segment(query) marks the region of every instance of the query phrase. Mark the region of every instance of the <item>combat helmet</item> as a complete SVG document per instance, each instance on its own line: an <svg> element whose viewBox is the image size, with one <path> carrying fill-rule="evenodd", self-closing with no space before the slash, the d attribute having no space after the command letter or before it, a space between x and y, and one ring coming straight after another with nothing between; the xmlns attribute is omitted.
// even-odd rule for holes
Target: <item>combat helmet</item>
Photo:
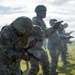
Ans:
<svg viewBox="0 0 75 75"><path fill-rule="evenodd" d="M46 7L43 5L38 5L37 7L36 5L35 12L37 13L41 11L47 11Z"/></svg>
<svg viewBox="0 0 75 75"><path fill-rule="evenodd" d="M27 17L23 16L22 17L18 17L17 19L13 21L11 25L13 25L13 27L17 30L22 33L25 33L29 27L31 30L33 26L32 23L31 19Z"/></svg>
<svg viewBox="0 0 75 75"><path fill-rule="evenodd" d="M56 22L58 21L55 19L50 19L49 23L51 26Z"/></svg>
<svg viewBox="0 0 75 75"><path fill-rule="evenodd" d="M66 23L64 23L63 28L67 28L68 26L68 24Z"/></svg>
<svg viewBox="0 0 75 75"><path fill-rule="evenodd" d="M58 20L54 19L50 19L49 23L52 24L53 24Z"/></svg>

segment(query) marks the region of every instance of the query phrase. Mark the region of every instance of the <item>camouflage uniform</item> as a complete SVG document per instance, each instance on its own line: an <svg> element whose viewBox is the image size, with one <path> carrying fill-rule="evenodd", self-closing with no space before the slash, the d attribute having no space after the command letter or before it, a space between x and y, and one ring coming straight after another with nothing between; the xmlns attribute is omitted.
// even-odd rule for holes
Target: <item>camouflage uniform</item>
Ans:
<svg viewBox="0 0 75 75"><path fill-rule="evenodd" d="M0 75L23 75L21 74L20 65L21 57L23 53L23 48L26 47L28 40L29 37L32 36L34 36L39 42L41 39L41 42L44 38L44 34L41 28L37 26L32 26L32 24L31 20L27 17L23 17L25 16L21 17L20 17L15 20L8 26L2 29L4 30L1 31L0 38L0 45L1 43L0 49L1 47L0 52ZM40 31L37 33L35 32Z"/></svg>
<svg viewBox="0 0 75 75"><path fill-rule="evenodd" d="M68 48L67 49L67 44L69 40L69 38L62 39L61 37L62 42L63 46L62 44L63 48L62 49L60 45L60 51L63 63L66 64L67 64L67 59L66 61L67 57L67 54L66 56L67 52ZM69 27L67 26L69 25L65 23L63 26L63 28L59 30L59 34L62 36L70 36L67 34L70 34L65 32L65 28Z"/></svg>
<svg viewBox="0 0 75 75"><path fill-rule="evenodd" d="M48 38L48 49L50 53L51 59L51 74L54 75L56 72L58 62L59 52L61 42L60 41L60 37L58 35L58 31L56 31L52 36Z"/></svg>
<svg viewBox="0 0 75 75"><path fill-rule="evenodd" d="M39 62L42 67L43 73L43 75L50 75L50 70L49 63L48 56L45 50L44 51L43 42L38 42L34 48L31 50L35 50L33 52L31 52L40 58L40 61L37 62L35 59L31 59L30 61L31 67L29 71L29 74L27 75L37 75L37 74L39 71ZM33 22L33 26L34 25L40 26L43 30L44 32L46 27L46 26L43 20L40 16L36 16L38 17L33 17L32 22ZM44 7L46 7L42 5L38 5L35 10L35 12L39 12L36 10L41 10L41 6ZM43 10L46 11L46 10L47 9ZM40 13L39 15L41 15ZM38 9L38 7L39 7L39 8ZM43 9L43 8L42 7L42 9Z"/></svg>
<svg viewBox="0 0 75 75"><path fill-rule="evenodd" d="M55 33L54 31L54 34L48 38L48 48L50 53L51 59L51 75L57 75L58 73L56 71L58 62L58 58L61 51L62 51L62 55L65 57L66 57L63 51L64 50L63 45L63 43L61 39L64 39L62 40L69 38L63 35L60 35L58 31L58 29ZM50 25L53 27L57 21L56 19L51 19L50 21ZM61 28L60 29L64 26L60 26ZM62 21L61 20L61 22L62 22ZM63 59L64 61L64 58Z"/></svg>
<svg viewBox="0 0 75 75"><path fill-rule="evenodd" d="M49 37L48 40L48 48L51 58L51 75L57 75L59 73L56 72L58 61L59 54L60 46L62 46L62 43L59 35L58 30L52 34L53 35ZM50 22L50 26L51 24L52 28L57 20L55 19L51 19Z"/></svg>

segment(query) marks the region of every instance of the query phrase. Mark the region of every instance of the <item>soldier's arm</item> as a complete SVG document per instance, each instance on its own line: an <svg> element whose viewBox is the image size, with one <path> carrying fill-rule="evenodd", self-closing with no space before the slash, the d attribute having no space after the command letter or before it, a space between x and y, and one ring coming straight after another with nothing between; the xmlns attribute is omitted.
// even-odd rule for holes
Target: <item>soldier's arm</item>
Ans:
<svg viewBox="0 0 75 75"><path fill-rule="evenodd" d="M46 28L45 31L45 37L47 38L51 37L54 32L55 32L52 27L50 28Z"/></svg>
<svg viewBox="0 0 75 75"><path fill-rule="evenodd" d="M9 28L5 28L3 29L2 30L0 36L0 41L3 46L6 46L10 43L11 39L11 35L8 29Z"/></svg>
<svg viewBox="0 0 75 75"><path fill-rule="evenodd" d="M64 34L67 36L68 36L75 31L71 31L67 33Z"/></svg>
<svg viewBox="0 0 75 75"><path fill-rule="evenodd" d="M60 21L56 23L55 24L53 27L45 29L45 37L47 37L47 38L52 36L53 33L59 29L61 29L61 22L62 22L64 21Z"/></svg>
<svg viewBox="0 0 75 75"><path fill-rule="evenodd" d="M8 29L3 29L5 30L2 30L0 38L0 42L2 46L1 49L3 49L3 54L10 58L13 56L17 56L18 58L17 54L18 55L14 48L13 42L11 36L11 34Z"/></svg>
<svg viewBox="0 0 75 75"><path fill-rule="evenodd" d="M59 33L60 38L63 40L67 40L67 41L72 38L75 38L72 36L60 35Z"/></svg>

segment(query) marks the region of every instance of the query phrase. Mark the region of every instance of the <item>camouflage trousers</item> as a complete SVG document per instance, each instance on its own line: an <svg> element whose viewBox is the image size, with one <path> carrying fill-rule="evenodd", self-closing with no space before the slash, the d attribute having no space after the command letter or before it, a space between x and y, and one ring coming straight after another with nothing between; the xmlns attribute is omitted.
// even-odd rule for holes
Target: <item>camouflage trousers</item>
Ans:
<svg viewBox="0 0 75 75"><path fill-rule="evenodd" d="M66 64L67 63L67 59L66 61L67 57L67 52L68 48L67 50L67 44L62 44L64 45L60 45L60 52L63 63Z"/></svg>
<svg viewBox="0 0 75 75"><path fill-rule="evenodd" d="M60 46L55 44L51 44L47 46L49 47L48 48L51 58L51 66L50 64L51 70L51 75L55 75L57 67L59 54L59 50Z"/></svg>
<svg viewBox="0 0 75 75"><path fill-rule="evenodd" d="M29 71L29 74L27 75L37 75L37 74L39 71L39 63L42 67L43 75L50 75L50 66L49 68L50 65L48 59L47 52L43 50L41 52L40 50L38 54L40 54L40 59L42 60L38 61L32 58L30 61L31 67Z"/></svg>
<svg viewBox="0 0 75 75"><path fill-rule="evenodd" d="M20 64L19 62L15 63L10 64L12 63L10 62L4 64L2 63L0 63L0 75L21 75Z"/></svg>

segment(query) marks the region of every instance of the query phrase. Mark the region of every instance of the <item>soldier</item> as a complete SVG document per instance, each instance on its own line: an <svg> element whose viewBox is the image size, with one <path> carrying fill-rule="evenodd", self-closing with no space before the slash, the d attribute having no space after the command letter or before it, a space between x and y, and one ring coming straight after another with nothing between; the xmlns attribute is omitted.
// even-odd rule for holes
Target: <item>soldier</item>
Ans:
<svg viewBox="0 0 75 75"><path fill-rule="evenodd" d="M38 25L45 31L45 28L47 28L45 23L43 19L44 18L46 17L46 13L47 9L44 5L38 5L35 9L35 11L37 15L36 17L33 17L32 22L33 20L33 24ZM46 43L47 39L45 38L43 42L43 45L46 50L46 46L47 42Z"/></svg>
<svg viewBox="0 0 75 75"><path fill-rule="evenodd" d="M60 38L58 34L58 31L54 32L54 34L50 37L48 39L48 49L50 53L51 59L51 75L58 75L58 73L56 72L58 60L59 53L59 49L60 47L59 46L60 42ZM49 22L52 28L54 26L56 21L58 20L55 19L51 19Z"/></svg>
<svg viewBox="0 0 75 75"><path fill-rule="evenodd" d="M39 57L40 58L40 62L37 62L35 59L30 60L31 67L29 71L29 74L27 75L37 75L37 74L39 70L39 63L41 64L43 72L43 75L50 75L50 68L49 63L48 56L45 50L44 51L43 42L39 43L38 41L37 45L32 49L36 52L31 52L33 53ZM47 17L46 16L46 12L47 10L45 6L43 5L38 5L37 7L36 5L35 11L37 16L32 18L32 21L33 25L36 25L41 27L44 32L46 27L46 26L43 20L43 18Z"/></svg>
<svg viewBox="0 0 75 75"><path fill-rule="evenodd" d="M70 37L66 37L64 36L59 34L58 31L60 29L62 29L62 25L60 24L59 29L54 32L52 36L48 37L48 48L50 53L51 59L51 75L58 75L58 72L56 72L58 62L58 58L60 53L60 49L61 47L63 51L63 44L61 38L64 39L66 39ZM60 22L57 23L57 19L56 21L56 19L51 19L49 22L52 27L56 25L57 24L56 23L58 24L59 23L62 23L64 21L58 21Z"/></svg>
<svg viewBox="0 0 75 75"><path fill-rule="evenodd" d="M28 38L32 36L34 36L34 38L35 40L31 42L31 46L29 47L33 48L34 47L36 43L33 44L33 42L43 41L44 37L44 34L41 28L37 26L33 26L32 23L31 19L27 17L23 16L21 17L19 17L10 24L10 25L3 28L0 34L0 49L1 47L0 52L0 75L22 75L21 72L20 67L20 63L21 59L25 60L29 60L32 58L26 53L25 55L24 49L26 46L28 42ZM38 34L37 32L38 30ZM1 68L2 67L4 68Z"/></svg>
<svg viewBox="0 0 75 75"><path fill-rule="evenodd" d="M41 64L43 72L43 75L50 75L50 66L47 53L44 49L43 44L43 42L38 43L40 42L38 42L36 45L31 51L34 50L34 52L31 52L36 55L40 58L40 62L37 62L37 61L33 59L31 60L30 61L31 67L29 71L29 74L27 75L37 75L37 74L39 70L39 63ZM57 30L59 26L56 25L52 28L46 28L45 22L44 22L43 18L47 17L46 16L46 12L47 10L45 6L43 5L38 5L37 7L36 5L35 11L37 16L32 18L32 20L33 24L41 27L45 34L45 38L46 37L52 36L50 35L52 34Z"/></svg>
<svg viewBox="0 0 75 75"><path fill-rule="evenodd" d="M69 27L68 26L67 22L66 24L65 22L62 26L62 27L63 28L58 31L61 36L67 36L65 37L70 36L70 38L65 39L63 39L61 38L63 45L62 44L63 48L63 50L60 46L60 51L62 60L64 64L65 64L69 63L67 61L67 53L68 55L67 51L68 49L67 44L69 41L69 39L73 37L69 35L73 32L66 33L65 30L65 28Z"/></svg>

